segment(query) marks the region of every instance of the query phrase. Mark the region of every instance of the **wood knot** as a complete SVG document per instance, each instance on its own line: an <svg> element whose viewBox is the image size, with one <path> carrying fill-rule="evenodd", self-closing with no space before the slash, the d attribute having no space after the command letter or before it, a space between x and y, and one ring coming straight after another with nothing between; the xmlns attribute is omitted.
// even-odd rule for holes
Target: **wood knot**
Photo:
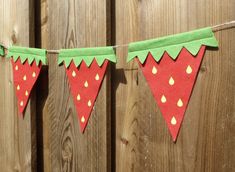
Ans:
<svg viewBox="0 0 235 172"><path fill-rule="evenodd" d="M70 162L72 159L73 150L71 140L68 138L67 137L63 144L62 151L62 157L63 161L65 161Z"/></svg>
<svg viewBox="0 0 235 172"><path fill-rule="evenodd" d="M13 169L14 172L20 172L21 170L20 164L18 163L16 164L15 165Z"/></svg>
<svg viewBox="0 0 235 172"><path fill-rule="evenodd" d="M121 137L121 139L120 139L123 144L127 145L129 142L126 138Z"/></svg>
<svg viewBox="0 0 235 172"><path fill-rule="evenodd" d="M17 34L15 30L13 30L13 32L11 36L11 39L14 45L15 44L17 43Z"/></svg>
<svg viewBox="0 0 235 172"><path fill-rule="evenodd" d="M200 69L200 72L206 72L207 69L205 65L202 65Z"/></svg>

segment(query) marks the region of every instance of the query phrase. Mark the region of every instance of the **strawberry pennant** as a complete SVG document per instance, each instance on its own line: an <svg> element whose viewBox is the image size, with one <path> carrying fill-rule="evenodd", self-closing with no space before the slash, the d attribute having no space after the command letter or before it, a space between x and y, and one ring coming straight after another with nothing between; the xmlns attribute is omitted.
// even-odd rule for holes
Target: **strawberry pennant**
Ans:
<svg viewBox="0 0 235 172"><path fill-rule="evenodd" d="M171 134L173 141L176 141L178 134L190 97L198 72L206 47L206 46L217 47L218 44L210 27L193 31L155 39L133 43L129 44L128 61L136 57L140 67L143 73L164 118Z"/></svg>
<svg viewBox="0 0 235 172"><path fill-rule="evenodd" d="M79 120L81 132L84 132L88 122L91 113L98 94L105 74L107 66L109 61L116 62L116 58L112 47L98 47L96 48L91 48L69 49L65 49L60 51L58 60L58 64L61 64L63 61L65 67L67 76L69 80L70 88L73 98L75 106L77 111L77 115Z"/></svg>
<svg viewBox="0 0 235 172"><path fill-rule="evenodd" d="M23 116L24 111L29 99L31 91L39 75L42 65L42 64L46 64L46 51L42 49L30 48L18 47L14 46L9 48L7 57L13 59L11 59L13 74L14 85L17 98L18 109L20 113L20 116Z"/></svg>

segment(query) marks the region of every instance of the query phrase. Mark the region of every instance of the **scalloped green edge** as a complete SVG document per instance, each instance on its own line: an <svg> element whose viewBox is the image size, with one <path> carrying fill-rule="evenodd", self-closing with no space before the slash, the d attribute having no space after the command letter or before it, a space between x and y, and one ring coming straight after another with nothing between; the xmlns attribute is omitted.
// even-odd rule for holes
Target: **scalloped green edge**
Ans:
<svg viewBox="0 0 235 172"><path fill-rule="evenodd" d="M4 54L4 50L3 46L0 45L0 56L4 56L5 52Z"/></svg>
<svg viewBox="0 0 235 172"><path fill-rule="evenodd" d="M128 55L127 62L131 61L133 58L137 57L142 64L144 63L147 57L148 53L151 53L157 63L161 59L165 51L166 52L167 52L172 59L175 60L183 47L187 49L191 54L195 56L198 52L201 46L203 45L213 47L218 47L218 43L211 28L207 27L208 28L204 28L188 32L172 35L160 38L130 43L128 47Z"/></svg>
<svg viewBox="0 0 235 172"><path fill-rule="evenodd" d="M39 65L39 62L43 62L41 63L45 65L47 64L46 51L45 49L31 48L21 47L17 46L13 46L8 49L7 59L8 58L13 58L14 62L17 61L18 58L20 58L22 64L27 60L29 61L27 62L31 65L33 61L35 61L37 66Z"/></svg>
<svg viewBox="0 0 235 172"><path fill-rule="evenodd" d="M94 58L99 66L100 66L105 62L103 61L108 60L114 63L116 63L116 57L114 52L113 47L109 46L107 47L100 47L84 48L66 49L64 49L60 50L58 58L58 65L60 65L63 61L67 69L70 64L73 61L77 68L81 63L83 60L89 68Z"/></svg>

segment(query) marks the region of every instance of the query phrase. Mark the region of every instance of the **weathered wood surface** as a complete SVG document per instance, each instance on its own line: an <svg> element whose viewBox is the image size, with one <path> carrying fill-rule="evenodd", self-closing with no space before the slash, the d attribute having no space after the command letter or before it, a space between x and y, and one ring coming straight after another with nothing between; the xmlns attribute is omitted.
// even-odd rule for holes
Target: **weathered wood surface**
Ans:
<svg viewBox="0 0 235 172"><path fill-rule="evenodd" d="M10 60L0 57L0 171L9 172L17 171L24 172L36 171L36 143L35 120L35 93L33 90L26 110L24 119L18 117L17 101L15 95L13 83L12 67L10 61ZM1 0L0 5L0 21L1 25L0 30L0 40L6 44L12 43L23 46L34 46L34 16L34 8L33 1L29 0Z"/></svg>
<svg viewBox="0 0 235 172"><path fill-rule="evenodd" d="M64 67L56 65L56 56L49 56L49 96L44 107L47 88L45 79L47 75L46 68L39 78L37 109L37 126L35 122L35 95L34 92L28 106L23 120L17 117L16 98L14 92L10 61L4 58L0 58L0 91L0 111L0 171L8 172L17 171L36 171L36 159L39 158L37 170L46 172L55 171L85 171L115 171L119 172L138 171L184 172L191 171L221 172L235 171L235 86L235 75L233 71L235 66L235 32L233 28L215 33L220 45L219 50L207 49L177 142L173 143L164 120L161 115L144 78L136 63L126 63L127 48L117 49L118 62L114 70L105 79L95 107L84 135L80 133L79 126ZM182 32L228 21L235 20L235 0L193 0L189 1L161 0L150 1L138 0L112 0L112 12L110 8L111 0L70 0L66 1L46 0L41 0L41 14L36 14L41 21L37 20L36 27L36 46L50 49L95 46L105 45L116 37L116 44L120 44ZM0 40L6 43L13 43L24 46L34 46L34 5L32 0L1 0L0 5L0 23L4 23L0 30ZM38 127L37 132L38 145L40 150L36 156L36 126ZM110 148L111 142L115 146L115 150ZM110 119L110 108L114 118ZM109 134L112 129L112 136Z"/></svg>
<svg viewBox="0 0 235 172"><path fill-rule="evenodd" d="M115 105L116 127L116 172L130 171L141 172L146 171L150 172L154 171L169 172L200 172L204 171L209 172L235 171L235 101L234 97L235 93L235 75L234 71L235 65L235 29L227 29L229 30L218 31L215 35L219 42L219 50L207 50L198 76L195 88L192 95L178 139L177 143L173 143L164 120L160 112L141 72L135 62L126 64L127 48L118 49L117 54L120 59L112 76L112 91L115 95L112 105ZM203 27L217 24L235 19L235 0L230 0L219 1L217 0L193 0L189 1L185 0L178 1L172 0L157 0L153 1L137 0L116 0L116 44L125 44L130 42L163 36L191 30Z"/></svg>
<svg viewBox="0 0 235 172"><path fill-rule="evenodd" d="M108 125L110 125L109 119L110 113L109 106L109 81L108 77L105 78L94 109L84 134L80 133L79 125L75 108L69 88L68 81L65 71L64 66L58 66L56 56L49 56L49 94L46 105L47 109L45 112L44 116L49 116L50 134L49 133L50 153L50 171L60 172L71 171L75 172L82 171L87 172L89 171L100 172L110 171L110 152L108 143L110 140L109 135ZM62 1L52 0L48 2L48 26L49 30L48 41L48 45L50 49L81 47L94 46L102 46L106 45L106 0L88 0L84 1L80 0L76 1L74 0Z"/></svg>

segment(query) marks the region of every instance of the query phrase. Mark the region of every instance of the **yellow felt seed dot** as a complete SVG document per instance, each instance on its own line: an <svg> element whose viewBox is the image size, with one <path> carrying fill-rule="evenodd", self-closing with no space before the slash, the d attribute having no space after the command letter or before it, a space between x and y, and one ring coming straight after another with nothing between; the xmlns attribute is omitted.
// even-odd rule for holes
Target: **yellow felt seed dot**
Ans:
<svg viewBox="0 0 235 172"><path fill-rule="evenodd" d="M174 125L176 125L177 122L174 116L173 116L171 120L171 124Z"/></svg>
<svg viewBox="0 0 235 172"><path fill-rule="evenodd" d="M18 90L20 90L20 86L18 84L17 89Z"/></svg>
<svg viewBox="0 0 235 172"><path fill-rule="evenodd" d="M74 77L76 76L76 72L74 70L72 73L73 78Z"/></svg>
<svg viewBox="0 0 235 172"><path fill-rule="evenodd" d="M34 72L33 71L32 77L35 78L36 77L36 73Z"/></svg>
<svg viewBox="0 0 235 172"><path fill-rule="evenodd" d="M83 124L85 122L85 118L86 117L82 116L81 121Z"/></svg>
<svg viewBox="0 0 235 172"><path fill-rule="evenodd" d="M89 99L88 104L89 108L91 105L91 101Z"/></svg>
<svg viewBox="0 0 235 172"><path fill-rule="evenodd" d="M179 107L182 107L183 105L183 103L181 99L179 99L177 103L178 108Z"/></svg>
<svg viewBox="0 0 235 172"><path fill-rule="evenodd" d="M167 101L165 96L163 95L162 94L161 101L163 103L165 103Z"/></svg>
<svg viewBox="0 0 235 172"><path fill-rule="evenodd" d="M157 68L154 66L153 65L152 72L153 74L157 74Z"/></svg>
<svg viewBox="0 0 235 172"><path fill-rule="evenodd" d="M100 75L96 74L95 78L98 82L99 78L99 76Z"/></svg>
<svg viewBox="0 0 235 172"><path fill-rule="evenodd" d="M27 79L26 75L24 75L23 80L26 81Z"/></svg>
<svg viewBox="0 0 235 172"><path fill-rule="evenodd" d="M88 83L87 80L84 84L85 87L88 87Z"/></svg>
<svg viewBox="0 0 235 172"><path fill-rule="evenodd" d="M20 104L20 106L23 106L23 101L21 101Z"/></svg>
<svg viewBox="0 0 235 172"><path fill-rule="evenodd" d="M16 72L18 69L18 65L16 65L15 68Z"/></svg>
<svg viewBox="0 0 235 172"><path fill-rule="evenodd" d="M192 73L192 69L190 65L188 65L186 71L187 74L191 74Z"/></svg>
<svg viewBox="0 0 235 172"><path fill-rule="evenodd" d="M25 96L28 96L29 95L27 90L25 93Z"/></svg>
<svg viewBox="0 0 235 172"><path fill-rule="evenodd" d="M79 93L77 96L77 97L78 102L81 98Z"/></svg>
<svg viewBox="0 0 235 172"><path fill-rule="evenodd" d="M169 83L170 85L174 85L174 81L175 82L173 78L171 77L170 76Z"/></svg>

